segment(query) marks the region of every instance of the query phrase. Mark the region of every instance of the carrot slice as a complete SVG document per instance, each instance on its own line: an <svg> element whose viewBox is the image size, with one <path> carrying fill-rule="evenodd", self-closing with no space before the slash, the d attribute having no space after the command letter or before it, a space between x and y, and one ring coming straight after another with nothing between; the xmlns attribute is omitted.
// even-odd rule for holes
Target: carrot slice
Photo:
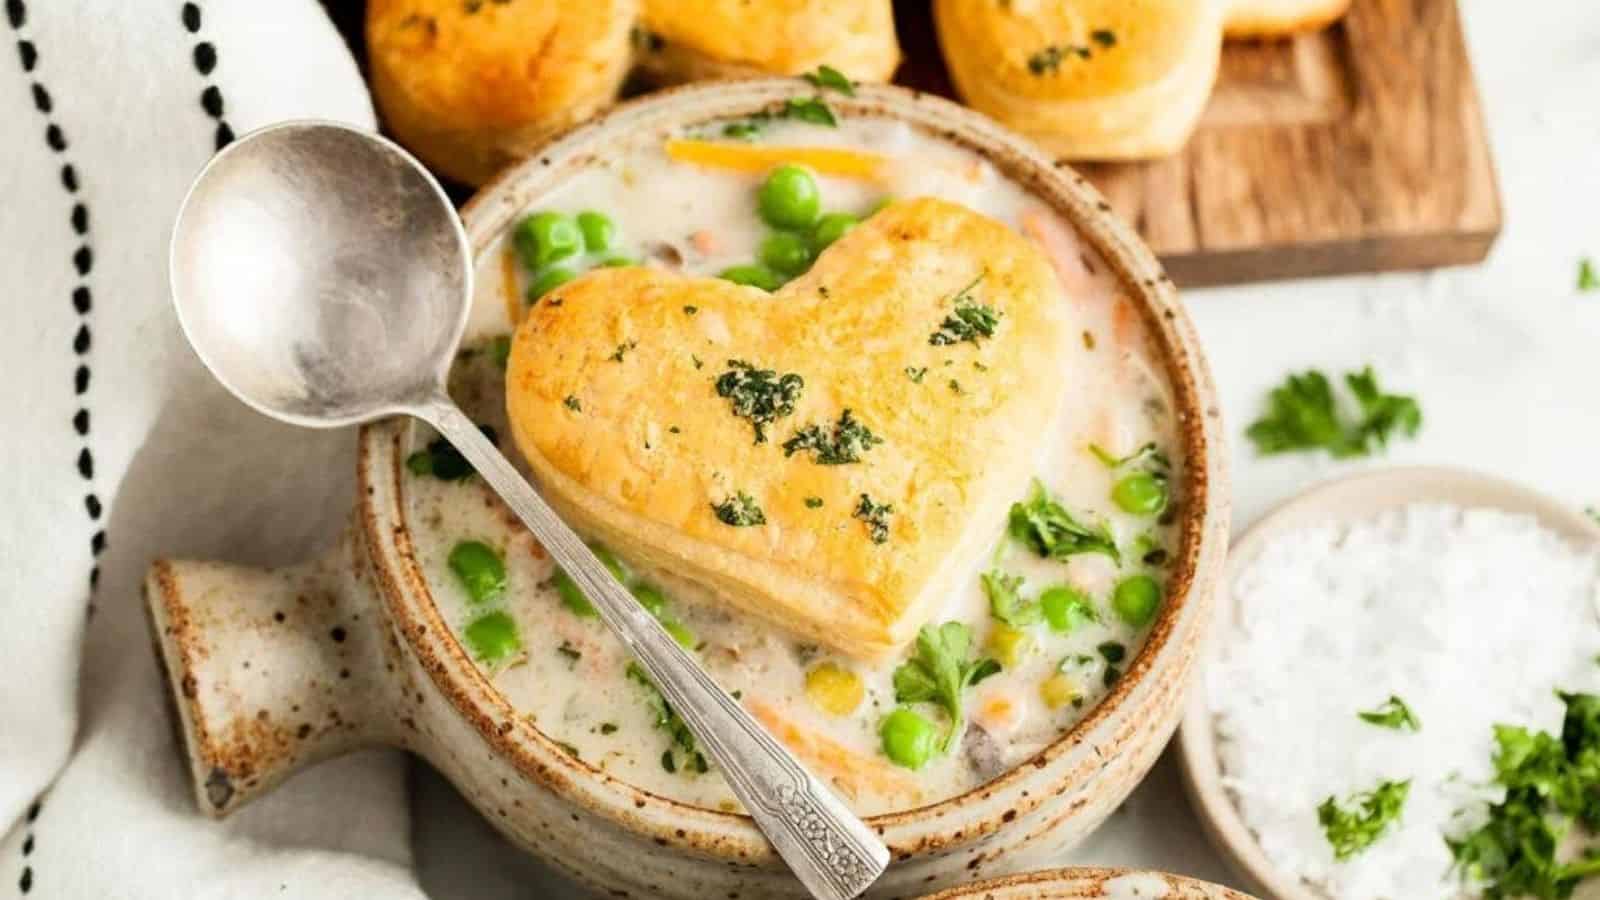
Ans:
<svg viewBox="0 0 1600 900"><path fill-rule="evenodd" d="M889 158L879 154L842 148L749 144L688 139L670 139L665 142L665 153L674 161L747 172L764 172L778 165L788 163L804 165L821 174L873 181L881 180L888 171Z"/></svg>
<svg viewBox="0 0 1600 900"><path fill-rule="evenodd" d="M866 792L913 802L921 800L921 791L917 782L894 769L888 764L856 753L830 738L807 731L784 717L774 707L747 696L743 703L757 719L778 739L825 777L849 798L855 798Z"/></svg>

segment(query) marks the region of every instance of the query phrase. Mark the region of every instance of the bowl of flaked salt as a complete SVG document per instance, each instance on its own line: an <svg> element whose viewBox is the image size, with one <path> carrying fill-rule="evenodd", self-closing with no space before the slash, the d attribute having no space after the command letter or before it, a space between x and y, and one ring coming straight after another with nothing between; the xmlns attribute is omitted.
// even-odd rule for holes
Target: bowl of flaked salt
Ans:
<svg viewBox="0 0 1600 900"><path fill-rule="evenodd" d="M1314 488L1273 511L1248 530L1231 551L1210 663L1190 694L1180 735L1180 752L1192 800L1212 840L1257 893L1280 900L1450 900L1474 896L1559 898L1600 885L1600 806L1600 526L1583 511L1503 480L1450 468L1396 468L1370 472Z"/></svg>

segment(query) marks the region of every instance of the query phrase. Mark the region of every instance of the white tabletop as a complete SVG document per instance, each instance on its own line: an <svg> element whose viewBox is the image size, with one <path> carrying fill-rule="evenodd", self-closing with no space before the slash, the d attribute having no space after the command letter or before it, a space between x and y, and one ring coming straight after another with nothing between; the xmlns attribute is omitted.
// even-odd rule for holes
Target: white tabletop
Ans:
<svg viewBox="0 0 1600 900"><path fill-rule="evenodd" d="M1343 278L1191 292L1186 300L1203 338L1230 427L1236 534L1274 504L1316 482L1368 465L1405 462L1459 465L1503 475L1580 506L1600 502L1600 294L1575 291L1579 258L1600 258L1600 13L1590 0L1462 0L1480 91L1484 97L1505 206L1506 227L1489 261L1478 267L1425 273ZM1243 428L1259 413L1265 393L1289 372L1317 366L1332 375L1371 363L1386 389L1418 396L1426 419L1418 440L1397 443L1382 460L1336 464L1317 457L1258 459L1243 438ZM579 897L497 835L438 776L419 763L414 769L416 850L424 886L437 898ZM1199 830L1169 752L1148 779L1093 838L1060 861L1161 869L1236 884Z"/></svg>

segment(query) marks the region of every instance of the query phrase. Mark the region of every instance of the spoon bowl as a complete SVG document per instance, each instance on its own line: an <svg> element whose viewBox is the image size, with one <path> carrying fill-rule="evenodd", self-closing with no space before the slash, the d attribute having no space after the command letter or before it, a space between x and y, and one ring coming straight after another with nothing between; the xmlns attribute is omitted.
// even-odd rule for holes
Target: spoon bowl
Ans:
<svg viewBox="0 0 1600 900"><path fill-rule="evenodd" d="M180 324L203 361L232 393L261 412L303 426L332 428L415 408L440 390L467 320L472 282L469 244L450 201L421 164L391 141L349 127L325 122L295 121L264 128L220 151L201 172L180 209L171 244L172 289Z"/></svg>

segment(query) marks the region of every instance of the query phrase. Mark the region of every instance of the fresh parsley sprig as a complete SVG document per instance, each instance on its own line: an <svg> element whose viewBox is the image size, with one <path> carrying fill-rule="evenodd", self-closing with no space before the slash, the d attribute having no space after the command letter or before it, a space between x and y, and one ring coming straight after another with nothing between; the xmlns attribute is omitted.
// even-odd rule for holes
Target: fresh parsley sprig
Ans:
<svg viewBox="0 0 1600 900"><path fill-rule="evenodd" d="M1022 577L1008 575L998 570L992 570L980 575L980 581L989 603L993 618L1015 628L1025 628L1036 624L1043 619L1043 609L1038 601L1025 601L1021 595Z"/></svg>
<svg viewBox="0 0 1600 900"><path fill-rule="evenodd" d="M1008 532L1013 538L1023 543L1040 556L1060 560L1083 553L1101 553L1120 565L1121 555L1107 524L1088 525L1081 523L1053 498L1043 484L1035 479L1028 501L1013 504L1009 513Z"/></svg>
<svg viewBox="0 0 1600 900"><path fill-rule="evenodd" d="M1414 397L1383 393L1370 366L1360 371L1347 373L1343 381L1360 406L1360 417L1353 420L1343 414L1328 378L1316 369L1292 375L1270 393L1267 413L1251 425L1246 433L1261 454L1268 455L1294 451L1325 449L1336 458L1364 456L1385 448L1391 436L1397 433L1412 438L1422 425L1422 411Z"/></svg>
<svg viewBox="0 0 1600 900"><path fill-rule="evenodd" d="M1001 665L990 657L972 657L972 632L968 626L959 622L947 622L938 626L926 625L919 632L913 657L893 671L893 681L897 701L903 703L929 702L941 706L949 719L949 728L941 745L942 752L949 753L965 731L964 690L1001 671Z"/></svg>

